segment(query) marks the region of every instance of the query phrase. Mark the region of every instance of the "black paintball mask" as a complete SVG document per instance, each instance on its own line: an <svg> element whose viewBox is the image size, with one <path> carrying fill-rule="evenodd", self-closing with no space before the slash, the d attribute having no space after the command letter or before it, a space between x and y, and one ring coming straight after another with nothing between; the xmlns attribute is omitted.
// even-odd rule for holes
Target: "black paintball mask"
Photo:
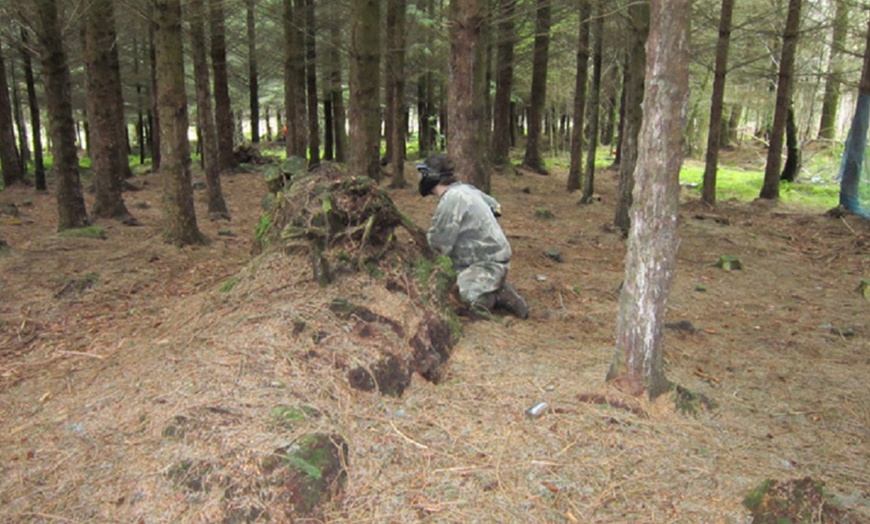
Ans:
<svg viewBox="0 0 870 524"><path fill-rule="evenodd" d="M417 164L416 167L421 176L418 187L420 195L423 197L430 195L435 187L444 180L453 176L454 172L454 168L452 162L447 155L439 153L431 156L423 162Z"/></svg>

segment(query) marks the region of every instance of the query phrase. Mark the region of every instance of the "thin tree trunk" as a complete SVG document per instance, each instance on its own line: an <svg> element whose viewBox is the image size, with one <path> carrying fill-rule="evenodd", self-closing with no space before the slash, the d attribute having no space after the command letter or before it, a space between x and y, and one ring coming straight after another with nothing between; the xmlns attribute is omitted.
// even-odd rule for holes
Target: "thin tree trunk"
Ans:
<svg viewBox="0 0 870 524"><path fill-rule="evenodd" d="M198 229L194 206L190 164L190 146L188 136L189 121L185 90L185 74L183 61L181 5L179 0L154 0L155 46L157 82L157 102L160 124L162 201L163 237L165 242L179 246L204 243L204 238Z"/></svg>
<svg viewBox="0 0 870 524"><path fill-rule="evenodd" d="M247 0L246 5L246 24L248 43L248 66L249 88L249 102L251 129L251 142L255 144L260 143L259 92L259 81L257 51L257 41L255 17L256 0Z"/></svg>
<svg viewBox="0 0 870 524"><path fill-rule="evenodd" d="M28 34L25 29L21 28L21 42L22 40L21 52L24 68L30 114L30 119L33 137L33 156L34 164L35 186L38 191L44 191L47 189L43 157L42 132L40 109L36 92L34 76L31 57L29 49Z"/></svg>
<svg viewBox="0 0 870 524"><path fill-rule="evenodd" d="M215 123L212 113L210 86L204 25L202 15L205 11L205 6L203 0L188 0L191 16L189 16L191 49L194 70L195 88L197 104L197 125L200 131L203 167L205 173L209 216L213 219L230 219L230 215L222 193L219 168L220 164Z"/></svg>
<svg viewBox="0 0 870 524"><path fill-rule="evenodd" d="M209 17L211 40L211 55L214 78L215 121L218 141L218 152L221 172L234 169L237 165L233 150L234 146L233 135L234 128L228 81L224 0L209 0Z"/></svg>
<svg viewBox="0 0 870 524"><path fill-rule="evenodd" d="M111 0L92 0L85 15L85 48L87 95L86 101L89 118L91 154L94 176L95 199L92 211L95 216L118 219L130 224L137 224L123 202L123 182L129 169L126 136L118 133L123 130L123 103L119 64L117 57L112 58L112 49L116 49L116 33L114 27L114 11Z"/></svg>
<svg viewBox="0 0 870 524"><path fill-rule="evenodd" d="M340 27L337 20L333 19L329 23L330 45L327 56L329 63L329 99L331 103L332 127L331 126L334 144L334 159L339 162L347 162L347 139L346 122L347 118L342 87L342 78L341 55L339 54L342 44Z"/></svg>
<svg viewBox="0 0 870 524"><path fill-rule="evenodd" d="M543 161L540 144L546 97L547 72L548 68L551 15L551 0L537 0L536 7L535 37L534 42L532 79L529 110L527 139L523 166L539 174L544 175L548 174Z"/></svg>
<svg viewBox="0 0 870 524"><path fill-rule="evenodd" d="M498 38L496 64L496 91L493 109L492 162L497 167L502 167L508 164L510 160L511 134L511 101L513 82L514 49L516 38L515 20L517 0L499 0L499 19L497 32Z"/></svg>
<svg viewBox="0 0 870 524"><path fill-rule="evenodd" d="M841 183L839 203L844 208L865 218L870 220L870 209L863 206L859 198L859 190L864 165L868 131L868 121L870 121L870 18L868 20L862 74L859 86L858 100L851 126L844 148L844 154L840 171Z"/></svg>
<svg viewBox="0 0 870 524"><path fill-rule="evenodd" d="M581 173L583 146L583 135L585 120L586 90L588 74L590 24L591 7L590 0L580 0L579 9L579 26L577 56L577 68L575 80L575 92L573 106L573 113L574 125L572 129L570 152L570 165L567 180L566 191L573 192L581 188Z"/></svg>
<svg viewBox="0 0 870 524"><path fill-rule="evenodd" d="M483 37L486 11L481 0L468 0L463 3L450 3L450 76L448 84L448 151L459 177L485 191L489 191L485 136L482 130L484 124L485 102L483 98L485 71L483 59L486 45Z"/></svg>
<svg viewBox="0 0 870 524"><path fill-rule="evenodd" d="M774 200L779 198L779 183L783 138L791 93L791 87L800 21L801 0L789 0L788 13L783 39L783 45L777 84L775 111L768 151L763 185L758 198Z"/></svg>
<svg viewBox="0 0 870 524"><path fill-rule="evenodd" d="M391 136L387 135L391 142L389 162L392 166L393 172L390 187L395 188L402 188L406 186L406 182L404 174L405 138L406 133L404 96L405 78L405 53L407 0L389 0L387 6L388 34L387 76L388 90L392 94L391 122Z"/></svg>
<svg viewBox="0 0 870 524"><path fill-rule="evenodd" d="M15 61L10 63L10 72L13 119L15 123L15 127L18 132L18 141L19 161L22 177L26 176L27 168L31 156L28 143L28 133L23 115L19 84L17 80Z"/></svg>
<svg viewBox="0 0 870 524"><path fill-rule="evenodd" d="M825 85L818 136L819 139L831 140L835 139L837 113L839 108L840 92L842 81L842 71L843 67L841 56L845 48L849 19L849 4L844 0L835 0L835 13L833 27L831 48L827 74L825 78Z"/></svg>
<svg viewBox="0 0 870 524"><path fill-rule="evenodd" d="M6 68L3 54L2 43L0 43L0 164L2 164L2 174L4 185L8 187L24 181L24 175L15 139L12 106L9 95L9 89L7 83Z"/></svg>
<svg viewBox="0 0 870 524"><path fill-rule="evenodd" d="M320 163L320 134L318 116L318 108L316 62L317 55L315 41L316 28L315 23L315 0L305 0L304 16L305 22L305 65L306 77L308 137L309 163L310 168Z"/></svg>
<svg viewBox="0 0 870 524"><path fill-rule="evenodd" d="M793 104L791 102L787 111L786 126L786 141L787 157L786 162L780 177L782 181L795 182L801 169L801 153L798 135L798 131Z"/></svg>
<svg viewBox="0 0 870 524"><path fill-rule="evenodd" d="M711 101L711 107L707 146L703 179L702 201L712 206L716 201L716 179L718 164L718 158L721 140L721 134L723 114L723 106L727 68L728 54L730 45L731 23L734 0L722 0L721 7L713 87Z"/></svg>
<svg viewBox="0 0 870 524"><path fill-rule="evenodd" d="M632 203L634 182L634 173L638 151L638 136L643 118L642 103L644 95L644 70L646 63L646 45L650 21L650 5L641 3L635 3L628 6L631 42L625 75L626 79L624 87L624 114L620 140L619 159L619 178L618 197L614 223L626 236L632 223L629 214Z"/></svg>
<svg viewBox="0 0 870 524"><path fill-rule="evenodd" d="M620 296L617 320L616 349L607 379L634 396L646 393L653 399L670 389L671 385L665 376L663 368L663 331L667 300L676 268L676 254L679 243L677 226L679 201L679 174L682 162L683 132L688 94L688 21L690 9L688 0L651 0L650 7L649 53L643 109L644 117L639 139L632 222L625 262L625 279Z"/></svg>
<svg viewBox="0 0 870 524"><path fill-rule="evenodd" d="M601 86L604 20L600 2L596 10L592 86L588 112L589 126L589 140L583 191L581 203L588 204L593 202L594 188L595 161L597 148L599 113L599 103Z"/></svg>
<svg viewBox="0 0 870 524"><path fill-rule="evenodd" d="M79 173L75 124L73 117L70 74L66 54L61 36L62 31L59 19L56 0L37 0L37 14L39 21L39 35L42 52L41 57L49 119L53 166L57 187L58 231L83 227L89 225Z"/></svg>
<svg viewBox="0 0 870 524"><path fill-rule="evenodd" d="M149 139L152 158L152 171L159 171L161 168L161 152L160 113L158 105L156 48L155 39L155 34L156 28L153 21L149 23L149 57L151 84L151 107L148 118Z"/></svg>
<svg viewBox="0 0 870 524"><path fill-rule="evenodd" d="M369 177L377 181L381 180L381 172L379 154L380 132L379 95L380 47L380 2L376 0L355 0L351 6L352 34L350 65L350 108L349 112L350 134L354 139L350 142L349 171L352 175Z"/></svg>

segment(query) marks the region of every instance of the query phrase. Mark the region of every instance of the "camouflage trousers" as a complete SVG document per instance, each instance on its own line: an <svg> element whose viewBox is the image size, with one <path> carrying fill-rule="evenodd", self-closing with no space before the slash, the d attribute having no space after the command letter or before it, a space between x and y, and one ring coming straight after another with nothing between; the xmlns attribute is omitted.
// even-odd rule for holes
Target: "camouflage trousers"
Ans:
<svg viewBox="0 0 870 524"><path fill-rule="evenodd" d="M480 262L464 268L455 268L457 272L456 280L461 298L470 304L474 304L485 294L499 290L503 286L508 271L510 267L509 263L489 262Z"/></svg>

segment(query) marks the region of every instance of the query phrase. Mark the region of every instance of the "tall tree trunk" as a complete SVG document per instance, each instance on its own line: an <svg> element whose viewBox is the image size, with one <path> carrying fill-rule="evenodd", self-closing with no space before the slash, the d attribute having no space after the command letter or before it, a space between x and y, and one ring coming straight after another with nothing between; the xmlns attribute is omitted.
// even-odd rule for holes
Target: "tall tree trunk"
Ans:
<svg viewBox="0 0 870 524"><path fill-rule="evenodd" d="M544 165L541 151L540 140L546 100L546 88L549 52L551 16L551 0L536 0L536 14L532 77L528 121L528 132L523 166L533 171L544 175L549 174Z"/></svg>
<svg viewBox="0 0 870 524"><path fill-rule="evenodd" d="M865 218L870 220L870 209L863 206L859 198L859 190L865 157L868 132L868 121L870 121L870 19L868 19L862 74L859 86L859 96L851 126L844 148L844 154L840 169L841 183L839 203L844 208Z"/></svg>
<svg viewBox="0 0 870 524"><path fill-rule="evenodd" d="M738 135L740 121L742 117L743 107L739 104L732 105L730 115L728 121L728 130L729 138L728 142L731 144L739 144L739 133Z"/></svg>
<svg viewBox="0 0 870 524"><path fill-rule="evenodd" d="M234 128L228 80L225 21L224 0L209 0L209 17L211 40L211 56L214 81L215 120L218 142L218 152L220 163L220 171L231 170L238 166L233 151L233 132Z"/></svg>
<svg viewBox="0 0 870 524"><path fill-rule="evenodd" d="M380 136L379 89L380 51L380 2L376 0L355 0L351 5L352 35L350 62L350 103L349 114L350 134L353 138L350 144L349 168L352 175L366 175L380 182L381 172L379 154Z"/></svg>
<svg viewBox="0 0 870 524"><path fill-rule="evenodd" d="M346 122L347 118L342 83L342 71L341 56L339 52L343 44L341 37L341 29L336 16L332 16L329 22L329 32L331 44L327 53L327 57L329 64L329 99L331 103L332 127L332 132L334 144L334 159L339 162L347 162L347 137Z"/></svg>
<svg viewBox="0 0 870 524"><path fill-rule="evenodd" d="M304 36L305 44L305 65L306 77L308 137L309 163L311 167L318 165L320 161L320 136L318 116L318 108L316 62L317 55L315 41L316 28L315 23L315 0L305 0L304 12L305 26Z"/></svg>
<svg viewBox="0 0 870 524"><path fill-rule="evenodd" d="M597 148L599 113L599 103L601 87L604 22L601 5L599 2L596 7L594 50L593 55L593 71L591 95L588 100L589 104L588 116L589 120L589 140L583 191L581 203L588 204L593 201L594 185L595 161Z"/></svg>
<svg viewBox="0 0 870 524"><path fill-rule="evenodd" d="M116 35L112 0L92 0L85 15L85 52L87 87L86 103L90 126L90 143L94 178L95 199L92 211L95 216L118 219L131 224L137 224L123 202L123 182L129 170L126 136L122 133L124 129L123 101L119 62L117 58Z"/></svg>
<svg viewBox="0 0 870 524"><path fill-rule="evenodd" d="M492 160L493 165L500 168L508 164L510 160L511 134L511 101L513 85L513 74L514 48L516 41L515 19L516 14L517 0L499 0L497 35L496 76L496 90L493 111Z"/></svg>
<svg viewBox="0 0 870 524"><path fill-rule="evenodd" d="M391 144L389 162L392 166L393 172L390 187L395 188L403 188L406 184L404 173L405 141L406 130L405 115L405 98L404 94L405 80L405 60L406 22L407 0L389 0L387 6L387 24L388 28L387 57L387 88L392 95L392 107L389 113L391 117L391 136L387 135Z"/></svg>
<svg viewBox="0 0 870 524"><path fill-rule="evenodd" d="M152 20L149 24L149 58L151 85L151 106L148 118L149 139L152 158L152 171L159 171L161 168L161 150L162 148L160 134L160 113L158 105L156 48L155 39L156 24Z"/></svg>
<svg viewBox="0 0 870 524"><path fill-rule="evenodd" d="M483 128L485 124L485 112L484 87L485 71L484 56L486 45L484 38L486 15L485 3L480 0L469 0L460 3L450 2L450 76L448 84L448 151L459 177L484 191L489 192L489 173L487 165L485 134Z"/></svg>
<svg viewBox="0 0 870 524"><path fill-rule="evenodd" d="M2 164L2 174L4 185L8 187L24 180L24 174L20 160L14 133L14 125L12 111L12 106L9 95L9 88L7 83L6 68L3 54L2 43L0 43L0 164Z"/></svg>
<svg viewBox="0 0 870 524"><path fill-rule="evenodd" d="M207 52L203 19L205 8L203 0L188 0L190 13L189 19L190 29L191 52L193 60L195 87L197 106L197 125L200 131L203 164L205 175L208 200L208 214L213 219L229 219L230 215L221 188L217 134L212 113L209 73L207 59Z"/></svg>
<svg viewBox="0 0 870 524"><path fill-rule="evenodd" d="M800 13L802 0L789 0L788 13L783 38L783 45L777 84L775 111L768 151L763 185L758 198L774 200L779 198L779 186L781 158L785 126L791 94L791 87L800 22Z"/></svg>
<svg viewBox="0 0 870 524"><path fill-rule="evenodd" d="M258 84L259 80L257 53L257 41L255 17L256 0L246 0L246 26L248 42L248 66L249 88L249 102L251 129L251 142L256 144L260 142L259 93L259 88Z"/></svg>
<svg viewBox="0 0 870 524"><path fill-rule="evenodd" d="M618 197L614 223L626 236L632 223L629 214L632 203L634 182L634 174L638 151L638 136L643 118L642 103L644 95L644 70L646 63L646 44L650 22L650 6L645 3L633 3L628 7L629 17L631 45L628 56L628 61L625 73L623 119L620 137L619 160L619 178Z"/></svg>
<svg viewBox="0 0 870 524"><path fill-rule="evenodd" d="M632 224L625 261L625 276L619 302L617 321L616 350L607 378L625 391L635 395L646 393L652 400L672 387L663 372L663 331L666 305L676 266L676 254L679 243L677 226L679 199L679 174L682 162L683 132L688 95L688 21L690 9L688 0L650 0L649 52L643 107L644 118L639 138L637 166L635 173L634 205L631 210Z"/></svg>
<svg viewBox="0 0 870 524"><path fill-rule="evenodd" d="M849 11L849 6L846 0L835 0L835 13L833 27L831 47L827 74L825 78L825 85L818 136L819 139L831 140L835 138L837 113L839 108L840 88L842 81L842 72L843 66L841 58L845 46L848 33Z"/></svg>
<svg viewBox="0 0 870 524"><path fill-rule="evenodd" d="M580 0L579 9L579 31L577 53L577 68L575 80L575 90L573 106L573 116L574 124L571 135L570 158L570 165L567 180L566 191L573 192L581 188L581 173L583 146L583 139L585 120L586 92L588 76L589 46L591 5L589 0Z"/></svg>
<svg viewBox="0 0 870 524"><path fill-rule="evenodd" d="M604 83L607 92L606 101L602 113L604 120L601 126L600 139L601 145L610 146L613 144L615 129L616 113L618 105L618 84L619 68L615 61L608 65L605 71L607 80Z"/></svg>
<svg viewBox="0 0 870 524"><path fill-rule="evenodd" d="M35 184L36 190L43 191L47 190L43 157L42 132L40 109L36 92L34 76L31 57L29 49L28 34L23 27L21 30L21 52L25 75L25 80L27 89L31 128L33 137L33 156L34 164Z"/></svg>
<svg viewBox="0 0 870 524"><path fill-rule="evenodd" d="M165 242L179 246L204 243L204 238L198 229L194 205L190 166L190 146L188 136L189 121L185 90L185 77L182 42L182 21L180 0L154 0L155 48L157 83L157 101L160 125L162 200L163 238Z"/></svg>
<svg viewBox="0 0 870 524"><path fill-rule="evenodd" d="M787 159L779 179L793 183L797 178L800 171L802 162L801 157L801 153L798 135L798 130L793 103L790 101L787 113L786 124L786 139Z"/></svg>
<svg viewBox="0 0 870 524"><path fill-rule="evenodd" d="M28 133L24 119L19 84L16 73L15 61L10 63L10 72L13 118L18 135L18 142L19 162L23 178L27 172L27 166L30 160L30 152L28 142Z"/></svg>
<svg viewBox="0 0 870 524"><path fill-rule="evenodd" d="M41 56L49 121L53 164L57 187L58 231L83 227L89 225L79 173L75 124L73 117L70 74L66 53L61 36L62 32L58 12L56 0L37 0L37 16L39 20L39 37L42 50Z"/></svg>
<svg viewBox="0 0 870 524"><path fill-rule="evenodd" d="M307 162L307 146L306 129L307 115L305 93L305 85L306 81L304 69L305 58L304 37L301 28L304 21L303 10L300 6L302 0L284 0L284 69L286 148L287 155L301 158Z"/></svg>
<svg viewBox="0 0 870 524"><path fill-rule="evenodd" d="M731 23L734 0L722 0L721 7L713 87L712 92L709 128L703 180L702 201L712 206L716 201L716 180L719 150L722 140L721 135L723 115L723 106L727 68L728 54L730 45Z"/></svg>

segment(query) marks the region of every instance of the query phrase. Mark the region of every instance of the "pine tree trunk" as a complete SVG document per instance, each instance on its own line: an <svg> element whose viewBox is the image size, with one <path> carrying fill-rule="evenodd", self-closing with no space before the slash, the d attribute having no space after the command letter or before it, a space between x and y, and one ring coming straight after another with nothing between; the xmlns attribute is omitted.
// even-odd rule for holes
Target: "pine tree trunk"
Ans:
<svg viewBox="0 0 870 524"><path fill-rule="evenodd" d="M588 114L589 124L589 140L584 181L584 185L581 203L588 204L593 201L594 189L595 162L597 147L599 113L600 109L599 104L601 85L603 49L604 17L599 3L596 11L594 48L593 57L593 71L591 95L588 100L589 104Z"/></svg>
<svg viewBox="0 0 870 524"><path fill-rule="evenodd" d="M34 76L30 52L28 49L28 33L22 27L21 34L21 42L22 40L21 52L25 75L25 80L28 98L28 104L30 112L30 120L33 137L33 156L34 164L35 186L37 190L42 191L47 189L45 176L45 172L43 159L42 128L40 112L40 108L36 92Z"/></svg>
<svg viewBox="0 0 870 524"><path fill-rule="evenodd" d="M579 7L579 31L577 55L577 68L575 82L575 92L573 106L573 113L574 125L572 129L570 152L570 165L567 180L566 191L573 192L581 188L581 174L583 143L583 136L585 121L586 91L588 76L589 47L591 4L589 0L581 0Z"/></svg>
<svg viewBox="0 0 870 524"><path fill-rule="evenodd" d="M516 32L514 19L516 11L517 0L500 0L498 4L499 8L498 15L496 70L495 74L496 82L496 90L493 109L492 162L496 167L502 167L508 164L510 160L511 134L511 101L513 82L514 47L516 40Z"/></svg>
<svg viewBox="0 0 870 524"><path fill-rule="evenodd" d="M331 126L334 144L334 159L339 162L347 162L347 139L346 122L347 118L342 85L342 70L341 57L338 50L343 46L340 27L336 19L330 19L329 24L330 45L327 54L329 74L329 99L331 103L332 126Z"/></svg>
<svg viewBox="0 0 870 524"><path fill-rule="evenodd" d="M723 107L728 56L730 44L731 24L734 0L722 0L721 7L719 29L711 104L708 138L703 179L702 201L712 206L716 201L716 177L718 165L718 156L722 139L721 135L723 115Z"/></svg>
<svg viewBox="0 0 870 524"><path fill-rule="evenodd" d="M794 108L791 102L787 111L786 128L786 141L787 157L786 162L780 177L782 181L795 182L801 169L801 154L796 120Z"/></svg>
<svg viewBox="0 0 870 524"><path fill-rule="evenodd" d="M209 0L209 14L212 68L214 76L215 121L218 141L218 152L221 172L234 169L237 165L233 152L234 146L233 135L234 125L229 91L228 80L224 0Z"/></svg>
<svg viewBox="0 0 870 524"><path fill-rule="evenodd" d="M843 66L841 56L845 46L848 33L849 11L849 6L845 0L835 0L835 13L833 27L832 40L827 74L825 78L825 85L818 136L819 139L831 140L835 139L837 114L839 106L840 92L840 87L842 83L842 72Z"/></svg>
<svg viewBox="0 0 870 524"><path fill-rule="evenodd" d="M644 70L646 63L646 45L650 21L649 4L635 3L628 7L631 40L632 44L630 49L625 73L623 115L622 126L620 134L619 161L619 177L618 196L614 223L617 228L621 229L624 235L628 233L631 223L629 212L632 204L634 181L634 173L638 151L638 136L643 118L642 103L644 95Z"/></svg>
<svg viewBox="0 0 870 524"><path fill-rule="evenodd" d="M23 181L24 176L15 139L12 106L9 95L9 89L7 83L6 68L3 54L2 43L0 43L0 164L2 164L2 174L4 186L8 187Z"/></svg>
<svg viewBox="0 0 870 524"><path fill-rule="evenodd" d="M320 163L320 135L318 115L318 109L316 61L317 55L315 41L315 35L317 31L315 24L315 0L305 0L304 12L305 28L304 36L305 48L305 64L306 78L308 138L309 164L310 168Z"/></svg>
<svg viewBox="0 0 870 524"><path fill-rule="evenodd" d="M405 138L406 133L405 120L405 106L404 102L405 72L406 18L407 0L388 0L387 9L387 43L388 47L387 56L387 88L391 94L391 105L389 109L391 133L387 135L390 142L388 162L392 165L393 171L390 187L395 188L402 188L406 186L406 182L404 174Z"/></svg>
<svg viewBox="0 0 870 524"><path fill-rule="evenodd" d="M537 0L532 78L528 120L528 132L523 166L537 173L544 175L548 174L543 161L540 142L541 138L541 128L543 121L546 98L546 89L549 53L551 6L551 0Z"/></svg>
<svg viewBox="0 0 870 524"><path fill-rule="evenodd" d="M791 87L800 22L801 0L789 0L788 12L783 39L783 44L776 93L776 103L765 169L764 182L758 198L776 200L779 196L779 186L781 159L784 134L791 92Z"/></svg>
<svg viewBox="0 0 870 524"><path fill-rule="evenodd" d="M672 387L663 372L663 331L666 305L676 266L676 254L679 243L677 226L679 201L679 174L682 162L683 129L688 95L688 21L690 9L688 0L651 0L650 5L650 26L643 110L644 117L639 139L633 206L631 212L632 227L630 231L625 262L625 278L619 301L615 355L607 379L623 390L635 395L647 394L652 400Z"/></svg>
<svg viewBox="0 0 870 524"><path fill-rule="evenodd" d="M151 105L148 117L148 123L150 148L152 156L152 171L159 171L161 168L161 146L159 113L157 89L157 67L155 43L155 24L152 20L149 24L149 56L151 87Z"/></svg>
<svg viewBox="0 0 870 524"><path fill-rule="evenodd" d="M349 170L352 175L364 175L380 182L381 176L379 152L380 134L379 91L380 49L380 2L376 0L355 0L351 6L352 34L350 65L350 96L349 119L350 135L354 138L350 142Z"/></svg>
<svg viewBox="0 0 870 524"><path fill-rule="evenodd" d="M56 0L38 0L37 7L39 23L39 35L42 48L42 70L45 83L46 107L48 112L54 172L57 186L56 191L59 223L58 230L73 229L89 225L79 173L75 123L73 119L70 73L61 35L62 31L59 20Z"/></svg>
<svg viewBox="0 0 870 524"><path fill-rule="evenodd" d="M483 97L485 73L484 56L486 44L483 37L486 12L482 0L469 0L463 3L450 3L450 77L448 83L448 122L447 137L448 153L453 161L458 177L485 191L489 190L488 170L486 166L486 143L482 128L484 124L485 102Z"/></svg>
<svg viewBox="0 0 870 524"><path fill-rule="evenodd" d="M861 80L859 86L858 100L850 129L844 148L844 154L840 171L841 177L841 183L839 203L844 208L870 220L870 210L863 206L859 198L859 190L864 165L868 131L868 121L870 121L870 20L868 20Z"/></svg>
<svg viewBox="0 0 870 524"><path fill-rule="evenodd" d="M198 229L194 206L190 162L190 146L188 136L189 121L185 90L185 74L183 60L181 7L179 0L154 0L153 19L156 27L154 35L157 83L157 101L160 125L162 200L163 234L164 241L179 246L202 243L204 238Z"/></svg>
<svg viewBox="0 0 870 524"><path fill-rule="evenodd" d="M249 89L249 102L251 129L251 142L255 144L260 143L259 92L259 81L257 51L257 39L255 17L256 0L246 0L246 25L248 44L248 67Z"/></svg>
<svg viewBox="0 0 870 524"><path fill-rule="evenodd" d="M123 182L130 170L127 158L127 145L124 127L123 102L119 60L112 53L117 36L114 27L114 9L111 0L92 0L85 15L85 56L87 75L87 95L86 102L89 119L91 152L95 198L92 211L95 216L113 218L128 222L135 223L123 200Z"/></svg>
<svg viewBox="0 0 870 524"><path fill-rule="evenodd" d="M10 63L10 73L13 119L15 123L15 127L18 132L18 140L19 162L23 178L27 172L27 166L30 161L31 156L28 143L28 131L24 119L19 84L16 73L15 61Z"/></svg>
<svg viewBox="0 0 870 524"><path fill-rule="evenodd" d="M205 11L204 0L188 0L189 9L191 16L189 15L191 51L193 62L196 98L197 104L197 125L200 130L203 167L205 173L209 216L213 219L229 219L230 215L222 193L219 168L220 164L215 123L212 113L211 98L204 25L202 15Z"/></svg>

